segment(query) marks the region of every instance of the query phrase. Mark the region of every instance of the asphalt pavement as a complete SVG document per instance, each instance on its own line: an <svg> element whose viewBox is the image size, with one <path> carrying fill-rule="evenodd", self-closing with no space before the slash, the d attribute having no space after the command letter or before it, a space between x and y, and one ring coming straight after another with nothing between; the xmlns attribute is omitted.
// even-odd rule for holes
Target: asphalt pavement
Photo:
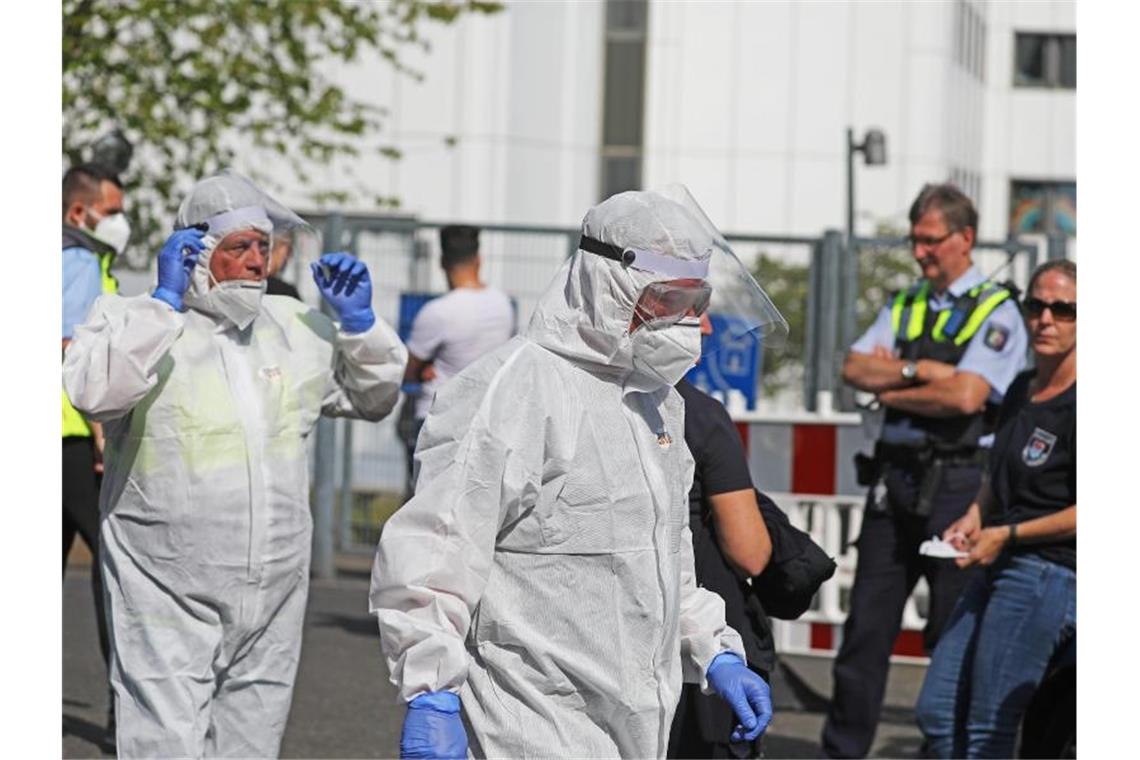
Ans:
<svg viewBox="0 0 1140 760"><path fill-rule="evenodd" d="M368 577L362 572L351 572L331 581L313 581L306 620L303 649L291 713L282 748L283 758L396 758L403 711L398 705L382 659L375 621L367 612ZM104 669L98 651L88 568L69 567L63 589L64 608L62 710L64 758L110 757L114 752L105 737L108 698ZM830 688L830 659L786 656L787 678L777 678L772 685L777 712L767 733L766 756L770 758L813 758L819 755L818 739L824 716L820 709ZM911 711L924 668L898 664L892 668L884 714L872 752L873 757L917 757L920 739Z"/></svg>

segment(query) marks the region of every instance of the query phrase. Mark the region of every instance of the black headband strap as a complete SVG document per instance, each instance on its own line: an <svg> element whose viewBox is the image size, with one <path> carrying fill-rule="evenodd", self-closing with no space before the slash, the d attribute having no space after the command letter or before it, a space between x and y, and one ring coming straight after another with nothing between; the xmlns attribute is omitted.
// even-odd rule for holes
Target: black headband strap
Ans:
<svg viewBox="0 0 1140 760"><path fill-rule="evenodd" d="M631 250L621 248L584 235L582 235L579 242L579 249L614 260L627 266L632 264L637 255Z"/></svg>

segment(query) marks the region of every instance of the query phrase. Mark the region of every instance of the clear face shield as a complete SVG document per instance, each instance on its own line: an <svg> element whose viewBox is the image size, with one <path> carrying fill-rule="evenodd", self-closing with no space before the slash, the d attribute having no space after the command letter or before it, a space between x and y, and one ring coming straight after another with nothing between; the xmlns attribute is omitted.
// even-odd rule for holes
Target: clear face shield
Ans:
<svg viewBox="0 0 1140 760"><path fill-rule="evenodd" d="M198 183L179 209L177 226L202 228L216 245L233 233L245 230L257 230L268 236L265 248L267 274L290 280L299 286L306 278L300 276L307 268L308 262L317 260L321 252L321 235L309 223L265 192L244 176L229 168Z"/></svg>
<svg viewBox="0 0 1140 760"><path fill-rule="evenodd" d="M307 276L309 264L318 260L322 252L322 237L318 230L294 212L268 195L263 193L264 207L273 225L273 235L270 248L268 273L293 284L304 293L305 284L312 280Z"/></svg>
<svg viewBox="0 0 1140 760"><path fill-rule="evenodd" d="M778 349L784 345L788 332L788 324L757 281L735 254L728 242L707 216L683 185L674 184L656 192L684 207L698 223L710 241L711 249L707 260L708 268L703 282L711 290L706 311L718 340L706 342L705 360L726 348L738 352L743 345L753 344L764 349Z"/></svg>
<svg viewBox="0 0 1140 760"><path fill-rule="evenodd" d="M706 312L721 339L708 347L714 352L722 345L731 343L738 348L742 343L751 342L770 349L783 347L788 331L787 322L755 279L683 185L675 184L648 194L669 201L654 211L662 217L663 232L650 232L655 241L654 250L632 247L622 248L584 236L580 242L581 249L618 261L624 266L661 279L643 288L635 305L631 332L643 325L653 330L678 324L696 323Z"/></svg>
<svg viewBox="0 0 1140 760"><path fill-rule="evenodd" d="M662 190L620 193L589 210L578 249L606 258L620 265L629 275L621 280L634 302L626 332L631 342L633 368L640 373L672 386L697 363L718 370L716 382L702 383L710 391L724 386L743 389L748 400L754 402L763 349L783 346L788 330L787 322L684 186L674 184ZM721 384L720 378L732 375L732 384Z"/></svg>
<svg viewBox="0 0 1140 760"><path fill-rule="evenodd" d="M310 300L309 296L317 297L317 291L308 287L313 284L309 272L311 263L318 261L323 251L321 232L302 219L299 224L279 231L275 228L269 263L269 274L295 285L306 301Z"/></svg>

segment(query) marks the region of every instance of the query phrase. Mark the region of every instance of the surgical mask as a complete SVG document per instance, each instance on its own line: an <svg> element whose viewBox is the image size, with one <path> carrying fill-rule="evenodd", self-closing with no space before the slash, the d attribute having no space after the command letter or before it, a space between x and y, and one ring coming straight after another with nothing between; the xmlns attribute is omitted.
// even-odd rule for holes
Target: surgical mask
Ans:
<svg viewBox="0 0 1140 760"><path fill-rule="evenodd" d="M641 326L630 335L634 367L641 372L660 379L663 384L674 385L696 364L701 352L700 318L686 317L673 326L656 329Z"/></svg>
<svg viewBox="0 0 1140 760"><path fill-rule="evenodd" d="M240 329L248 327L260 312L262 298L266 289L266 281L242 280L230 280L213 285L203 296L194 299L204 308L221 315Z"/></svg>
<svg viewBox="0 0 1140 760"><path fill-rule="evenodd" d="M129 222L124 214L120 212L103 216L91 231L95 237L113 247L118 254L123 254L131 235L131 228Z"/></svg>

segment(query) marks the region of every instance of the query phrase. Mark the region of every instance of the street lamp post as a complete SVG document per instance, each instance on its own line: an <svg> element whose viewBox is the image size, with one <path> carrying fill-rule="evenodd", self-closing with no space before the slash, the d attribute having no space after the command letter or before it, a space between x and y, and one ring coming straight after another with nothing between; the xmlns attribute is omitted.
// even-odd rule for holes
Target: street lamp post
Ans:
<svg viewBox="0 0 1140 760"><path fill-rule="evenodd" d="M866 132L863 143L859 144L854 142L854 136L852 128L848 127L846 131L847 153L847 224L846 228L849 250L854 251L855 192L854 187L854 156L857 151L863 153L865 166L881 166L887 163L885 134L880 129L872 128Z"/></svg>
<svg viewBox="0 0 1140 760"><path fill-rule="evenodd" d="M840 298L842 306L840 311L842 324L838 333L842 345L839 349L844 350L854 341L856 321L856 303L858 291L858 273L857 248L855 242L855 210L854 157L856 152L862 152L865 166L881 166L887 164L886 139L884 132L877 128L868 128L862 143L855 143L853 128L847 127L846 132L847 205L846 224L846 250L841 269L842 282ZM852 409L854 400L852 390L843 386L840 396L840 406L844 409Z"/></svg>

